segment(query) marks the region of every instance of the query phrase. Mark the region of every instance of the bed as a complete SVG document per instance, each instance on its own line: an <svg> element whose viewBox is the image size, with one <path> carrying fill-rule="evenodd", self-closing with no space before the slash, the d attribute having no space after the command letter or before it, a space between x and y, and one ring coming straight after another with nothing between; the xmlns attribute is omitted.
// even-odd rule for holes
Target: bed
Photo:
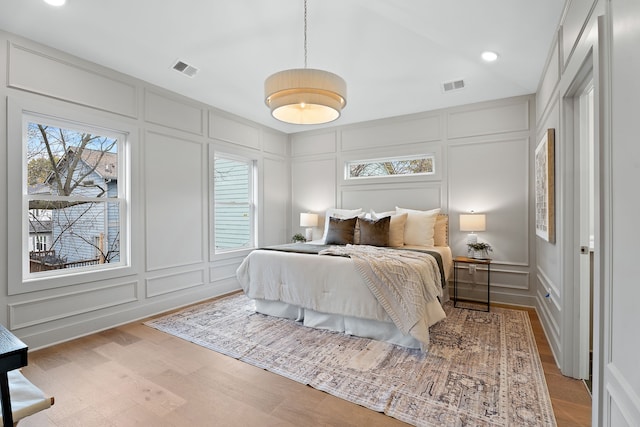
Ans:
<svg viewBox="0 0 640 427"><path fill-rule="evenodd" d="M361 210L331 210L327 212L323 239L305 244L282 245L254 250L242 263L237 271L237 277L245 293L256 302L256 311L267 315L294 319L309 327L325 329L368 338L426 351L429 343L428 328L446 316L440 304L447 300L447 282L452 262L451 250L447 245L447 216L438 214L440 210L416 211L396 207L396 211L362 214ZM394 276L395 286L371 283L380 279L380 271L383 276ZM369 265L368 261L379 262L378 258L393 265L393 274L387 274L387 264ZM395 270L400 261L409 265L400 267L400 274ZM405 274L418 274L420 280ZM396 293L407 293L396 300ZM417 287L407 290L409 284Z"/></svg>

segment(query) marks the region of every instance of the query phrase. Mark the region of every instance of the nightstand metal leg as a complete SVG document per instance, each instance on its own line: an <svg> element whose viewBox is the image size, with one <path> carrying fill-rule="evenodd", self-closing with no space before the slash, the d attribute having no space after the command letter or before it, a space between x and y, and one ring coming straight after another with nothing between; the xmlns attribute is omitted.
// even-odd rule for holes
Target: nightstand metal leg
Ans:
<svg viewBox="0 0 640 427"><path fill-rule="evenodd" d="M457 263L454 262L454 308L457 307Z"/></svg>
<svg viewBox="0 0 640 427"><path fill-rule="evenodd" d="M487 312L491 311L490 310L490 275L491 265L489 264L487 264Z"/></svg>

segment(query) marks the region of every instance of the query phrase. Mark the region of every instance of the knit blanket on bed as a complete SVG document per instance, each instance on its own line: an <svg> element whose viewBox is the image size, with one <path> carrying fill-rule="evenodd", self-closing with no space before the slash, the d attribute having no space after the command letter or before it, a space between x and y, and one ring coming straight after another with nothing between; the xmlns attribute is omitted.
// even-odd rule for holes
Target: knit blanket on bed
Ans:
<svg viewBox="0 0 640 427"><path fill-rule="evenodd" d="M364 281L383 307L396 326L405 334L409 334L425 344L429 342L429 326L439 320L428 319L425 303L442 296L442 287L440 270L437 262L433 256L421 252L392 249L362 245L347 245L345 246L333 246L320 252L321 255L331 255L348 256L354 261L354 265Z"/></svg>

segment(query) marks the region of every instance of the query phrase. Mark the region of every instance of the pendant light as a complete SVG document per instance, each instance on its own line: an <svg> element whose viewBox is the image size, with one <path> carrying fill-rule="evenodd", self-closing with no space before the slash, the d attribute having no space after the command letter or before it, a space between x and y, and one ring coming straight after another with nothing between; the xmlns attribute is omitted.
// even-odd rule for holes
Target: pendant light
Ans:
<svg viewBox="0 0 640 427"><path fill-rule="evenodd" d="M328 71L307 68L307 0L304 0L304 68L284 70L271 75L265 81L265 103L270 109L273 117L284 122L294 124L320 124L330 122L338 118L346 104L346 82L339 76Z"/></svg>

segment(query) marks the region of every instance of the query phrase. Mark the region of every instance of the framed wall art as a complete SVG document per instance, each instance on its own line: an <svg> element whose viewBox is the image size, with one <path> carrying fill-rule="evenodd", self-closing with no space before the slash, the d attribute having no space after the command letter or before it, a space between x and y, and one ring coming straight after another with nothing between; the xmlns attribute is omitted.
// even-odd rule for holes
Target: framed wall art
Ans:
<svg viewBox="0 0 640 427"><path fill-rule="evenodd" d="M536 147L535 152L535 227L537 236L551 243L555 243L555 129L548 129Z"/></svg>

